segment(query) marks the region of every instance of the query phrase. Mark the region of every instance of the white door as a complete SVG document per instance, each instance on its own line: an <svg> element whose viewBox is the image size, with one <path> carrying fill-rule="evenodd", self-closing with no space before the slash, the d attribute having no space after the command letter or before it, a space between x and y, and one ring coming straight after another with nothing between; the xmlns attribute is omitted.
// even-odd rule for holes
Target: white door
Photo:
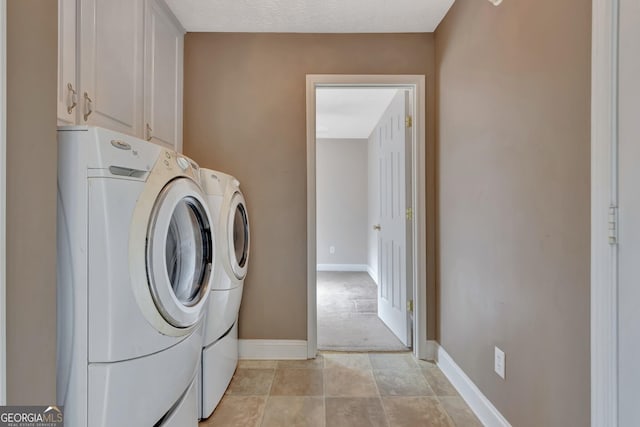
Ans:
<svg viewBox="0 0 640 427"><path fill-rule="evenodd" d="M79 108L77 104L79 100L77 79L76 72L76 60L77 56L76 47L76 40L77 28L76 15L77 7L76 0L58 0L58 69L57 92L57 109L58 125L64 125L75 124L77 120L77 112Z"/></svg>
<svg viewBox="0 0 640 427"><path fill-rule="evenodd" d="M380 222L379 226L378 261L379 270L378 303L378 316L405 345L411 346L411 333L410 320L407 304L411 296L411 282L409 272L410 255L407 251L411 233L411 222L408 217L408 211L410 200L407 189L410 182L407 161L410 157L407 152L411 145L411 129L406 125L408 93L404 91L398 91L379 123L379 179L380 197L379 214Z"/></svg>
<svg viewBox="0 0 640 427"><path fill-rule="evenodd" d="M184 36L183 31L173 17L158 0L145 0L145 103L144 107L145 113L144 135L145 139L168 146L180 153L182 147L182 119L183 67L183 52Z"/></svg>
<svg viewBox="0 0 640 427"><path fill-rule="evenodd" d="M143 0L80 0L80 90L78 94L80 101L79 123L103 127L142 138L143 77Z"/></svg>
<svg viewBox="0 0 640 427"><path fill-rule="evenodd" d="M618 180L619 230L618 314L619 400L619 426L640 426L640 370L637 365L640 360L640 264L640 192L638 188L640 181L640 84L638 78L640 74L640 51L637 44L640 39L640 2L636 0L620 0L619 109L619 176Z"/></svg>

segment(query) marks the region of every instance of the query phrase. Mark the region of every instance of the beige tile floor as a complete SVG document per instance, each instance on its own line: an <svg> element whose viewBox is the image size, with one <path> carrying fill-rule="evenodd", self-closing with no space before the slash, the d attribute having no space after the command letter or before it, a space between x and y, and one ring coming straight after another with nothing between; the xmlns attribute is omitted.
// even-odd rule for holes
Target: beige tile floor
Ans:
<svg viewBox="0 0 640 427"><path fill-rule="evenodd" d="M482 425L443 374L435 364L414 359L410 353L337 353L323 352L315 360L301 361L241 361L223 399L211 417L201 422L200 427L212 426L227 427L394 427L441 426L474 427Z"/></svg>

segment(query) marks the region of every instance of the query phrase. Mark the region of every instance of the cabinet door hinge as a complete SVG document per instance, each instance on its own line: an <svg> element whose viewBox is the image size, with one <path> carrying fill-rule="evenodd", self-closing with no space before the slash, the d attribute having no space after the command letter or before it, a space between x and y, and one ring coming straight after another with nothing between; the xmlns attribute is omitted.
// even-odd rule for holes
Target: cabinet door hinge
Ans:
<svg viewBox="0 0 640 427"><path fill-rule="evenodd" d="M413 313L413 299L411 299L407 301L407 311L411 313Z"/></svg>
<svg viewBox="0 0 640 427"><path fill-rule="evenodd" d="M405 121L405 127L407 128L411 128L412 126L412 116L406 116Z"/></svg>
<svg viewBox="0 0 640 427"><path fill-rule="evenodd" d="M612 204L609 208L608 221L608 239L610 245L617 245L618 241L618 233L617 235L618 227L618 207Z"/></svg>

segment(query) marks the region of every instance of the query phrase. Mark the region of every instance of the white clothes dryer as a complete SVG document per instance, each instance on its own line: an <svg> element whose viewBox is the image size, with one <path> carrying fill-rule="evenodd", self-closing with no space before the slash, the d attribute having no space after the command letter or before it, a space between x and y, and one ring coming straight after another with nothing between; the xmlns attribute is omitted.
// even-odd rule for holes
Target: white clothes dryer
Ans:
<svg viewBox="0 0 640 427"><path fill-rule="evenodd" d="M196 426L198 419L195 380L201 355L203 320L207 307L215 262L215 239L208 204L201 190L197 165L188 158L149 142L100 128L75 126L58 128L58 335L57 386L58 405L64 405L65 424L71 426Z"/></svg>
<svg viewBox="0 0 640 427"><path fill-rule="evenodd" d="M200 418L209 417L221 399L230 382L237 365L238 357L238 332L237 321L248 264L250 244L250 235L248 215L245 199L240 189L240 183L236 178L224 173L202 168L200 171L202 187L212 215L217 239L217 255L213 282L208 305L202 352L200 395Z"/></svg>

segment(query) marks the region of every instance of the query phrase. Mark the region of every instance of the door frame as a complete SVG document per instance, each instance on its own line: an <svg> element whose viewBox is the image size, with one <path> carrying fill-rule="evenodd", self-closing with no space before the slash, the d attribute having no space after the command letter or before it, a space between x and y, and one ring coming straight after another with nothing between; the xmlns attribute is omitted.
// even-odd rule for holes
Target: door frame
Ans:
<svg viewBox="0 0 640 427"><path fill-rule="evenodd" d="M412 115L414 128L412 144L412 200L415 223L413 245L413 298L414 302L413 333L413 353L417 358L426 359L428 354L427 332L427 303L426 298L427 290L426 247L427 249L426 228L426 96L425 75L341 75L337 74L325 75L310 74L306 76L307 184L307 358L315 358L317 353L317 323L316 288L317 284L316 209L316 88L325 86L368 87L387 87L410 88L414 94Z"/></svg>
<svg viewBox="0 0 640 427"><path fill-rule="evenodd" d="M7 22L6 17L6 0L0 0L0 405L6 405L6 26Z"/></svg>
<svg viewBox="0 0 640 427"><path fill-rule="evenodd" d="M619 0L592 0L592 80L591 143L591 367L591 426L618 426L618 287L617 266L618 250L616 245L609 242L610 206L617 207L618 137L618 28Z"/></svg>

